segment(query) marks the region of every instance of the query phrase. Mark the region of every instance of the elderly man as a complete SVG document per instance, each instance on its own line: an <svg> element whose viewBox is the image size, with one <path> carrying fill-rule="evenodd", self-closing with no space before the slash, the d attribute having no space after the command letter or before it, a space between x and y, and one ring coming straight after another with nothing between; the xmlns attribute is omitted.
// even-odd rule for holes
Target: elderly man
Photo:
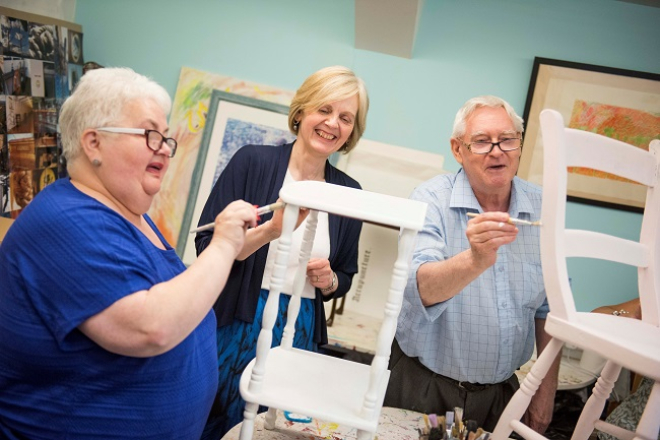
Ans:
<svg viewBox="0 0 660 440"><path fill-rule="evenodd" d="M506 405L519 386L515 371L531 357L535 340L540 353L551 338L543 331L548 308L541 271L538 227L512 225L508 219L537 220L541 215L541 189L515 176L519 165L522 144L523 122L508 103L494 96L481 96L469 100L456 114L451 141L452 154L462 167L456 174L439 175L416 188L410 198L429 203L425 225L418 237L390 361L391 377L384 405L441 414L459 407L464 409L464 419L475 419L483 429L492 431ZM544 432L551 419L557 382L558 360L528 407L525 421L538 432Z"/></svg>

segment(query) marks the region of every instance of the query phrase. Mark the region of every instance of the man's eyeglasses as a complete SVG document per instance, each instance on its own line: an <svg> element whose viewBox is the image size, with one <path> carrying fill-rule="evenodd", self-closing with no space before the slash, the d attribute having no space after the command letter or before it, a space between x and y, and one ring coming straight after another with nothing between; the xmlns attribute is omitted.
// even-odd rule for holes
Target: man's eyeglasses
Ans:
<svg viewBox="0 0 660 440"><path fill-rule="evenodd" d="M171 158L175 155L177 147L177 142L175 139L166 137L156 130L132 128L104 127L99 128L95 130L108 132L128 134L135 134L144 135L146 140L146 144L148 148L155 152L159 152L163 145L166 144L170 151L169 157Z"/></svg>
<svg viewBox="0 0 660 440"><path fill-rule="evenodd" d="M461 138L460 140L472 153L482 155L488 154L497 146L504 152L514 151L520 148L522 144L522 138L505 138L498 142L494 142L483 140L474 141L470 143L465 143Z"/></svg>

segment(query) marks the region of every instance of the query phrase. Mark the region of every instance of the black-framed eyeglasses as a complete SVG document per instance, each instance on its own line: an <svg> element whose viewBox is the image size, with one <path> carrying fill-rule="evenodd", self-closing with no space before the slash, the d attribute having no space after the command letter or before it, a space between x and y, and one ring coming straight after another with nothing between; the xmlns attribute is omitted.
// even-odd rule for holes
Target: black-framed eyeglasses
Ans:
<svg viewBox="0 0 660 440"><path fill-rule="evenodd" d="M145 135L146 143L148 148L155 152L159 152L163 146L163 144L167 145L170 151L169 157L171 158L175 155L177 148L177 142L175 139L166 137L156 130L133 128L107 127L100 127L95 130L116 133Z"/></svg>
<svg viewBox="0 0 660 440"><path fill-rule="evenodd" d="M497 142L493 142L485 140L480 140L467 143L460 139L460 140L472 153L480 155L485 155L490 153L497 146L504 152L514 151L520 148L522 144L522 138L517 137L515 138L505 138Z"/></svg>

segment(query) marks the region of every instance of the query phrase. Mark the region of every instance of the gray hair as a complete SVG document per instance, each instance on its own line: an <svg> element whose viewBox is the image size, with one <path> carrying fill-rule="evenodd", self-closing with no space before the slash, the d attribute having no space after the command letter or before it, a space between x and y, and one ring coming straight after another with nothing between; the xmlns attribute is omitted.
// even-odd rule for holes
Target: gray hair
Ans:
<svg viewBox="0 0 660 440"><path fill-rule="evenodd" d="M81 154L82 148L80 142L84 130L88 129L114 125L120 122L124 114L125 108L128 103L135 100L153 100L163 111L167 115L172 107L171 98L165 89L150 78L139 74L128 68L103 68L89 71L83 75L71 95L62 106L59 119L59 126L64 156L69 163Z"/></svg>
<svg viewBox="0 0 660 440"><path fill-rule="evenodd" d="M505 109L511 120L516 131L522 134L524 130L523 123L523 119L518 115L510 104L504 100L498 97L490 95L483 95L468 100L459 110L456 115L453 127L452 138L461 138L465 133L467 119L480 107L489 107L494 108L501 107Z"/></svg>
<svg viewBox="0 0 660 440"><path fill-rule="evenodd" d="M349 69L342 66L331 66L319 70L308 77L297 91L291 103L289 112L288 123L290 131L297 136L298 126L295 122L298 116L308 110L314 111L329 103L343 100L358 95L358 108L355 123L351 134L344 145L338 150L343 153L347 153L356 146L366 128L366 120L369 104L369 99L364 82Z"/></svg>

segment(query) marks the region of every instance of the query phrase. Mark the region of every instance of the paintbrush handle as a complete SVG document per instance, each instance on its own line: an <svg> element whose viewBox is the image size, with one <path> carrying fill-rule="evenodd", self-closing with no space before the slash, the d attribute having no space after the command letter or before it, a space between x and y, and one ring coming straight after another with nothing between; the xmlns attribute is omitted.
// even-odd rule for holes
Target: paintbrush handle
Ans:
<svg viewBox="0 0 660 440"><path fill-rule="evenodd" d="M262 206L256 209L256 213L257 217L274 211L282 208L286 205L282 202L276 202L271 204ZM212 222L191 230L190 233L191 234L213 229L215 224L216 223Z"/></svg>
<svg viewBox="0 0 660 440"><path fill-rule="evenodd" d="M510 217L507 223L515 225L541 226L541 225L540 221L529 221L521 219L513 218ZM476 217L480 215L479 213L468 212L467 215L469 217Z"/></svg>

